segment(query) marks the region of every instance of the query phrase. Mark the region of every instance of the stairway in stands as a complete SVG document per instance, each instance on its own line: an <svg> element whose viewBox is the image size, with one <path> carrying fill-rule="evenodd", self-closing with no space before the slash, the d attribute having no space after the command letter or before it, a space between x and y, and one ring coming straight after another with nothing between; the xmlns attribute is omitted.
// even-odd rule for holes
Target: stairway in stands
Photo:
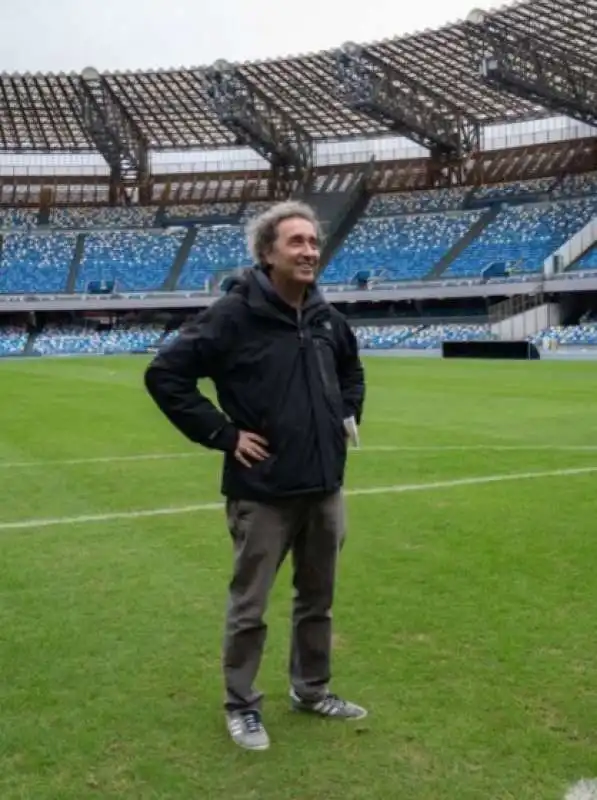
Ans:
<svg viewBox="0 0 597 800"><path fill-rule="evenodd" d="M307 203L314 209L322 224L324 235L324 242L321 254L321 267L324 269L361 216L370 198L370 179L373 172L374 160L361 167L354 168L344 173L331 172L323 181L313 184L306 190L299 191L293 198Z"/></svg>

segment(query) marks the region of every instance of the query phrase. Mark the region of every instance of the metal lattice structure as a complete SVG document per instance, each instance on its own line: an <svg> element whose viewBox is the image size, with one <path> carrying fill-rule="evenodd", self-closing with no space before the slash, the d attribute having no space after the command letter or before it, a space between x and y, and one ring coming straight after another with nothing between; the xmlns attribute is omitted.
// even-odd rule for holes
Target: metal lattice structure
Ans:
<svg viewBox="0 0 597 800"><path fill-rule="evenodd" d="M450 108L458 108L463 116L482 124L536 118L546 114L544 94L521 97L484 83L477 60L471 57L471 47L480 53L484 43L483 27L463 23L366 46L367 53L406 82L415 83L425 97L439 96ZM101 89L114 108L118 105L149 150L175 150L234 146L238 135L219 119L207 92L206 67L193 69L150 72L106 73L100 76ZM314 140L374 136L390 132L387 122L350 107L341 97L335 53L323 52L299 57L235 65L235 72L264 102L284 113L292 125ZM98 149L81 106L79 75L0 75L0 150L28 152L93 152ZM560 48L579 53L587 65L597 64L596 0L529 0L490 14L497 27L506 28L516 35L541 37L547 48ZM553 73L543 72L551 80Z"/></svg>
<svg viewBox="0 0 597 800"><path fill-rule="evenodd" d="M253 147L271 166L270 196L281 199L289 197L297 188L307 186L310 181L313 167L313 152L312 139L292 117L288 108L284 108L280 102L272 100L237 68L221 60L205 73L204 79L207 84L207 91L218 119L236 135L236 144Z"/></svg>
<svg viewBox="0 0 597 800"><path fill-rule="evenodd" d="M594 39L597 32L597 0L574 1L567 10L574 16L575 38L564 38L558 28L546 33L544 17L536 14L536 7L543 7L547 17L551 10L549 4L540 2L518 10L515 20L506 22L498 16L475 12L467 27L473 56L481 71L481 78L487 86L506 91L523 99L541 104L556 114L564 114L590 125L597 126L597 55L594 48Z"/></svg>
<svg viewBox="0 0 597 800"><path fill-rule="evenodd" d="M109 87L95 70L85 70L80 79L78 96L84 125L91 136L97 148L111 169L111 203L116 205L121 199L126 203L130 203L135 190L139 190L141 203L147 202L149 182L148 149L143 135L124 107L115 98Z"/></svg>
<svg viewBox="0 0 597 800"><path fill-rule="evenodd" d="M461 182L463 176L454 173L464 168L466 157L478 152L480 145L480 123L457 105L447 100L439 93L424 86L421 80L396 68L359 45L347 44L337 54L338 76L344 100L351 109L365 113L375 120L429 150L433 184Z"/></svg>

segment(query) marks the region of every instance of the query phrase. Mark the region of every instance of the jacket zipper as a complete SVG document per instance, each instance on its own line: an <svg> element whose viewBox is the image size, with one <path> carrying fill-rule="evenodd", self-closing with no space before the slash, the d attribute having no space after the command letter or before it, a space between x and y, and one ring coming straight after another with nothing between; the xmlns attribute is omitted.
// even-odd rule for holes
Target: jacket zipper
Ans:
<svg viewBox="0 0 597 800"><path fill-rule="evenodd" d="M313 399L313 391L309 377L308 372L306 372L305 376L312 407L314 421L316 428L316 444L319 456L325 490L327 491L331 485L331 477L322 446L322 439L321 426ZM297 316L299 347L301 352L305 353L304 342L304 331L302 323L302 308L297 309ZM319 349L315 346L316 359L321 373L325 388L328 389L327 377L324 370ZM307 369L306 362L303 367Z"/></svg>

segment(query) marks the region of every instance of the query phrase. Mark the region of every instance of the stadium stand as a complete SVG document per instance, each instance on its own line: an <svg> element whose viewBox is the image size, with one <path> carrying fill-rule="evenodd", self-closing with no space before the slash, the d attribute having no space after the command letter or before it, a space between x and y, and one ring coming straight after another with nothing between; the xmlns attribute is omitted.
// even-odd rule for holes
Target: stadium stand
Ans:
<svg viewBox="0 0 597 800"><path fill-rule="evenodd" d="M113 227L126 228L138 228L151 226L155 219L157 209L141 207L94 208L74 207L72 208L55 208L51 210L49 224L53 227L80 229L109 228Z"/></svg>
<svg viewBox="0 0 597 800"><path fill-rule="evenodd" d="M581 199L534 205L519 205L506 207L449 267L445 277L476 276L485 267L494 261L504 261L521 273L537 272L542 269L544 261L597 214L597 196Z"/></svg>
<svg viewBox="0 0 597 800"><path fill-rule="evenodd" d="M52 232L44 235L33 235L29 233L12 233L5 235L0 266L0 293L12 294L29 293L53 293L65 291L69 266L73 256L76 238L76 234Z"/></svg>
<svg viewBox="0 0 597 800"><path fill-rule="evenodd" d="M19 208L8 208L4 209L0 208L0 228L8 230L14 228L18 229L22 231L33 229L37 224L37 217L36 213L30 210Z"/></svg>
<svg viewBox="0 0 597 800"><path fill-rule="evenodd" d="M0 356L18 355L23 354L28 338L28 333L22 327L11 325L0 327Z"/></svg>
<svg viewBox="0 0 597 800"><path fill-rule="evenodd" d="M381 194L372 197L365 212L365 216L378 217L428 213L444 211L453 211L461 209L467 195L472 190L462 187L450 189L425 190L406 192Z"/></svg>
<svg viewBox="0 0 597 800"><path fill-rule="evenodd" d="M360 270L382 270L387 280L417 280L426 276L445 252L463 237L480 216L482 212L474 211L455 213L451 212L418 214L411 216L388 216L388 205L384 217L377 217L370 214L362 219L348 236L339 253L332 260L322 277L325 284L345 284L350 282L356 272Z"/></svg>
<svg viewBox="0 0 597 800"><path fill-rule="evenodd" d="M146 352L148 348L156 345L163 333L163 328L152 325L117 328L109 330L90 330L81 325L48 325L34 341L32 352L36 355L114 354L123 353Z"/></svg>
<svg viewBox="0 0 597 800"><path fill-rule="evenodd" d="M388 310L388 318L403 317L405 324L377 322L375 288L392 288L403 297L407 282L424 282L424 287L471 285L481 298L498 297L494 282L520 283L520 293L531 292L546 259L597 215L597 172L595 168L594 103L582 100L581 91L594 91L568 61L561 42L571 43L593 64L595 46L574 0L525 0L474 19L402 38L290 58L204 68L84 75L0 75L0 154L10 154L0 172L0 301L5 309L35 305L27 296L61 294L86 293L94 283L106 294L159 292L160 303L172 306L166 292L216 291L230 272L251 263L244 236L244 223L276 197L307 198L321 211L325 229L335 234L321 279L327 291L352 292L358 272L362 318L372 322L357 328L361 348L430 350L449 339L481 339L492 335L481 312L466 325L457 312L453 324L414 303ZM43 313L24 329L5 326L0 332L2 353L52 354L143 351L162 340L164 325L124 325L108 311L111 329L94 330L73 312L61 325ZM81 165L90 153L99 167L62 170L62 160L38 175L9 164L17 153L72 154ZM552 43L558 56L543 63L541 85L529 89L498 74L504 68L534 75L533 37L539 33L543 55ZM562 345L594 345L592 322L537 334ZM597 265L597 244L568 266L566 278L590 283ZM558 114L567 126L574 120L585 125L568 138L546 124ZM59 298L59 303L112 303L131 299L96 295L88 298ZM205 161L173 165L172 154L198 152ZM511 126L531 123L532 135ZM587 0L587 9L597 14L597 0ZM486 64L488 42L496 64ZM390 149L400 142L400 158Z"/></svg>
<svg viewBox="0 0 597 800"><path fill-rule="evenodd" d="M533 343L539 346L546 342L554 343L558 346L571 347L597 347L597 323L587 323L575 325L552 327L542 331L532 337Z"/></svg>
<svg viewBox="0 0 597 800"><path fill-rule="evenodd" d="M597 180L593 174L560 183L557 189L558 200L536 203L537 192L546 195L554 183L553 179L522 181L480 188L472 193L464 188L374 195L363 214L324 272L321 282L331 285L349 284L360 270L372 271L388 281L420 280L427 277L448 251L468 234L471 241L441 275L444 279L479 277L484 268L495 261L507 263L516 276L541 271L545 259L597 213ZM75 252L76 231L85 231L81 261L74 289L83 293L91 281L113 280L120 291L144 291L161 289L168 277L185 236L185 228L157 229L155 208L85 208L53 209L49 228L37 229L33 215L19 209L5 210L0 220L5 229L0 275L0 293L60 292L66 289L68 270ZM204 289L210 278L251 263L244 236L244 223L268 203L220 203L203 206L175 206L167 210L169 219L229 218L234 221L198 226L196 238L182 264L175 288L181 290ZM497 199L503 204L497 216L474 236L470 235L487 207L467 208L472 198L485 204ZM594 247L571 268L593 270L597 265L597 251Z"/></svg>
<svg viewBox="0 0 597 800"><path fill-rule="evenodd" d="M159 325L137 325L106 330L92 330L81 324L62 325L50 324L33 340L32 355L45 356L96 354L143 353L175 338L179 333L174 329L164 336L164 327ZM443 341L472 341L493 340L497 338L486 324L436 324L405 325L381 323L377 325L359 325L355 327L355 334L361 350L403 350L420 351L439 350ZM597 348L597 321L575 325L554 327L539 332L528 339L539 347L544 347L547 341L560 347L583 348ZM23 355L29 335L21 328L14 326L0 327L0 356Z"/></svg>
<svg viewBox="0 0 597 800"><path fill-rule="evenodd" d="M163 326L153 324L116 327L110 330L93 330L81 324L62 325L50 324L34 340L32 354L41 356L56 355L142 353L163 343L170 341L178 335L178 330L173 330L164 336ZM355 325L355 333L361 350L390 350L397 349L420 350L438 350L444 341L468 341L497 340L488 324L444 324L398 325L385 322L377 325ZM528 339L538 346L543 346L547 340L563 347L597 347L597 321L575 325L554 327L541 331ZM29 335L22 329L15 326L0 328L0 355L22 355Z"/></svg>
<svg viewBox="0 0 597 800"><path fill-rule="evenodd" d="M77 291L84 292L91 281L114 280L118 291L145 291L158 289L164 284L184 237L184 231L175 230L168 232L157 232L105 231L88 234L76 284Z"/></svg>
<svg viewBox="0 0 597 800"><path fill-rule="evenodd" d="M201 288L216 273L232 269L250 264L250 257L246 246L243 228L239 225L213 226L200 228L196 239L192 247L177 284L178 289L190 289Z"/></svg>
<svg viewBox="0 0 597 800"><path fill-rule="evenodd" d="M164 335L164 326L155 324L138 324L99 330L82 324L60 324L50 323L33 338L32 355L44 356L95 354L142 353L163 343L170 341L179 334L175 329ZM403 348L420 350L437 349L443 340L475 340L492 338L489 328L484 324L408 325L384 324L375 325L355 325L355 332L359 346L362 350ZM8 327L0 330L0 352L4 355L15 355L23 352L29 335L21 329Z"/></svg>

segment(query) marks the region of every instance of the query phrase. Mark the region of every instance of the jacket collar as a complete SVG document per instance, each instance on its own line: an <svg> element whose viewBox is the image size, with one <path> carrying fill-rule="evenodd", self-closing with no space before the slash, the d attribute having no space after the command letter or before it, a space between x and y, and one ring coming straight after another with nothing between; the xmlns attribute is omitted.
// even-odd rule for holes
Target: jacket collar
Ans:
<svg viewBox="0 0 597 800"><path fill-rule="evenodd" d="M296 310L285 302L276 291L265 271L260 266L256 266L246 272L242 288L238 287L245 296L250 307L254 312L271 317L283 318L287 321L296 324L297 320ZM317 312L324 310L329 310L329 306L317 286L314 285L308 288L306 298L301 310L303 318L310 318Z"/></svg>

